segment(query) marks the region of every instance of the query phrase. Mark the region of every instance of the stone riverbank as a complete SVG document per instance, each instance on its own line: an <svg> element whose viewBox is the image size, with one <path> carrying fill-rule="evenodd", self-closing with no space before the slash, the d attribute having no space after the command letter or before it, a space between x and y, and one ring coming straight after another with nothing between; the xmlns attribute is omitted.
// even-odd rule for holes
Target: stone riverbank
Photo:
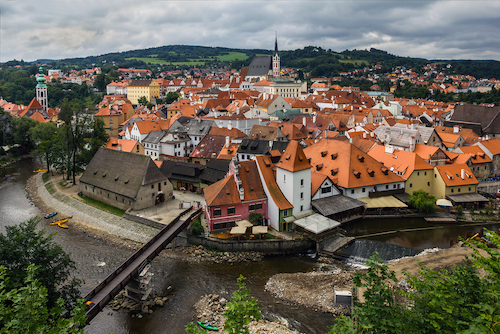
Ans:
<svg viewBox="0 0 500 334"><path fill-rule="evenodd" d="M225 318L223 316L226 309L227 300L216 294L204 295L194 306L197 314L197 321L206 322L218 328L219 329L218 333L228 333L223 330ZM272 322L262 319L263 320L251 322L248 326L249 332L251 334L300 334L299 332L288 328L287 325L276 322Z"/></svg>

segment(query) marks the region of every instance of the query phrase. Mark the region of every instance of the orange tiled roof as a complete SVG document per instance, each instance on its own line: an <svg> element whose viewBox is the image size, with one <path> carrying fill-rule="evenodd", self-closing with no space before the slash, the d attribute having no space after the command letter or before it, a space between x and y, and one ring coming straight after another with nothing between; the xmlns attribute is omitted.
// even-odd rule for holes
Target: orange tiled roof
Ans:
<svg viewBox="0 0 500 334"><path fill-rule="evenodd" d="M260 199L267 198L264 190L262 185L257 166L255 161L244 161L240 162L240 167L238 171L242 184L244 191L244 201L248 201Z"/></svg>
<svg viewBox="0 0 500 334"><path fill-rule="evenodd" d="M284 152L276 166L285 170L293 172L299 171L311 168L311 165L306 157L302 148L297 141L291 141Z"/></svg>
<svg viewBox="0 0 500 334"><path fill-rule="evenodd" d="M447 186L457 186L466 185L477 184L479 183L469 168L466 164L447 164L445 165L441 165L435 167L443 180ZM462 170L464 170L464 178L462 178Z"/></svg>
<svg viewBox="0 0 500 334"><path fill-rule="evenodd" d="M121 145L121 151L130 152L134 151L139 142L135 140L128 140L124 139L110 138L104 147L115 150L119 150Z"/></svg>
<svg viewBox="0 0 500 334"><path fill-rule="evenodd" d="M204 189L204 195L208 206L217 206L224 205L237 204L241 203L238 189L233 175L230 175L225 178L205 188Z"/></svg>
<svg viewBox="0 0 500 334"><path fill-rule="evenodd" d="M347 141L332 139L324 139L315 144L304 149L306 156L311 159L311 164L316 171L338 179L338 185L344 188L354 188L366 186L404 181L401 177L391 172L379 162Z"/></svg>
<svg viewBox="0 0 500 334"><path fill-rule="evenodd" d="M476 146L464 146L459 149L465 154L470 154L472 159L471 160L472 164L485 163L490 163L492 162L491 158L487 155L485 153L479 146L475 145Z"/></svg>
<svg viewBox="0 0 500 334"><path fill-rule="evenodd" d="M292 209L293 207L288 201L277 184L276 182L275 175L273 169L274 165L271 161L271 158L268 156L257 156L256 160L264 181L273 201L274 201L280 210Z"/></svg>
<svg viewBox="0 0 500 334"><path fill-rule="evenodd" d="M480 142L494 155L500 154L500 139L496 138L491 139Z"/></svg>
<svg viewBox="0 0 500 334"><path fill-rule="evenodd" d="M427 170L434 168L419 156L413 152L404 151L395 149L393 154L385 153L385 147L382 145L375 145L368 153L369 155L378 161L384 164L385 167L401 176L407 180L415 170Z"/></svg>

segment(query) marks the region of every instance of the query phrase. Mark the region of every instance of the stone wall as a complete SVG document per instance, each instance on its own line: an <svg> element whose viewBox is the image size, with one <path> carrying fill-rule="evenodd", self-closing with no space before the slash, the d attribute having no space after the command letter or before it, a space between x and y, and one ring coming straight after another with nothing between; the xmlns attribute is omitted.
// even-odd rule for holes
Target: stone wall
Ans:
<svg viewBox="0 0 500 334"><path fill-rule="evenodd" d="M207 239L192 235L188 237L188 244L201 245L208 248L215 248L220 251L252 251L266 253L293 254L304 252L308 250L315 249L315 242L311 240L288 240L282 239L260 240L253 240L233 241L225 240Z"/></svg>

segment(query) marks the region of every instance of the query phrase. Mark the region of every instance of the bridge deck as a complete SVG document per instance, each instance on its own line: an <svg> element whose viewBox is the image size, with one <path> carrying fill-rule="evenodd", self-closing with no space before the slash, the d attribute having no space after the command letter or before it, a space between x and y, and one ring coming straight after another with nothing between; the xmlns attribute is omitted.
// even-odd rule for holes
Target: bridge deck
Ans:
<svg viewBox="0 0 500 334"><path fill-rule="evenodd" d="M185 220L179 220L182 215L190 211L190 208L180 215L160 232L119 267L94 289L85 296L85 300L95 303L87 312L87 322L91 321L134 277L138 275L139 268L147 261L151 261L155 257L180 233L180 231L187 227L191 221L201 213L200 209L191 214L189 218Z"/></svg>

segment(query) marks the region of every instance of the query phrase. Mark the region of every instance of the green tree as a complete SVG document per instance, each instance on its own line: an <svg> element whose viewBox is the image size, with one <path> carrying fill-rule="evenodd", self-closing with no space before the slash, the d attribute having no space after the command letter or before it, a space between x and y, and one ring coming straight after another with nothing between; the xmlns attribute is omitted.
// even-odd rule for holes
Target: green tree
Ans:
<svg viewBox="0 0 500 334"><path fill-rule="evenodd" d="M52 164L53 157L55 144L59 139L57 126L54 123L49 122L45 123L37 123L34 127L29 130L29 134L32 141L36 148L36 151L44 158L46 165L47 170L50 171Z"/></svg>
<svg viewBox="0 0 500 334"><path fill-rule="evenodd" d="M58 299L53 307L48 307L48 291L37 278L37 268L34 264L27 267L23 286L16 288L10 288L9 279L6 275L7 271L4 267L0 266L0 334L21 333L47 333L51 334L72 333L83 333L83 328L78 328L78 324L85 324L85 312L84 301L80 300L77 305L71 312L71 317L62 317L64 301L62 299Z"/></svg>
<svg viewBox="0 0 500 334"><path fill-rule="evenodd" d="M57 300L61 297L65 302L67 307L71 308L80 296L78 289L82 281L71 276L76 269L75 264L70 258L68 254L63 251L61 247L53 242L54 234L46 236L44 230L37 232L36 228L41 218L36 217L18 225L6 227L6 235L0 234L0 265L5 267L9 277L8 286L9 289L21 288L24 284L26 277L25 269L32 264L39 266L39 268L36 272L36 277L40 282L48 291L48 305L50 308L56 306Z"/></svg>
<svg viewBox="0 0 500 334"><path fill-rule="evenodd" d="M26 153L31 151L34 147L31 139L29 130L36 126L37 122L31 118L27 117L21 117L19 118L15 118L12 120L14 139L15 143L19 144L20 146L21 153Z"/></svg>
<svg viewBox="0 0 500 334"><path fill-rule="evenodd" d="M176 101L180 96L178 93L170 91L170 92L167 93L165 100L165 104L170 104Z"/></svg>
<svg viewBox="0 0 500 334"><path fill-rule="evenodd" d="M250 222L251 222L255 225L261 225L263 220L263 215L259 213L253 212L249 214L249 218Z"/></svg>
<svg viewBox="0 0 500 334"><path fill-rule="evenodd" d="M410 196L409 201L409 205L425 213L434 213L435 209L435 205L436 199L433 195L428 194L428 193L421 189L418 190L413 192L412 196Z"/></svg>
<svg viewBox="0 0 500 334"><path fill-rule="evenodd" d="M138 99L138 103L141 105L145 105L149 102L148 101L146 97L147 96L142 96Z"/></svg>
<svg viewBox="0 0 500 334"><path fill-rule="evenodd" d="M59 117L65 122L61 138L65 145L65 153L64 160L66 163L68 178L72 177L73 184L76 184L76 175L82 168L85 164L83 158L86 144L85 137L92 134L93 120L90 114L85 111L83 106L79 100L74 100L70 102L65 98Z"/></svg>
<svg viewBox="0 0 500 334"><path fill-rule="evenodd" d="M250 295L250 291L246 287L244 283L245 279L241 274L237 280L237 282L239 289L233 292L233 298L227 303L224 315L226 319L225 324L225 329L228 333L233 334L249 333L247 326L250 322L260 320L262 317L256 299Z"/></svg>
<svg viewBox="0 0 500 334"><path fill-rule="evenodd" d="M368 262L369 268L367 273L355 274L354 286L367 288L363 294L365 301L356 304L351 315L355 319L341 318L331 327L329 333L348 333L352 330L356 333L494 333L500 333L500 254L496 248L490 248L485 244L474 241L466 244L474 250L472 259L468 258L461 264L450 270L438 270L426 268L421 265L418 275L406 274L407 292L394 290L395 274L374 255ZM500 246L500 237L495 233L485 229L485 235L496 247ZM394 297L396 293L401 295L397 302ZM484 272L479 272L480 267Z"/></svg>

